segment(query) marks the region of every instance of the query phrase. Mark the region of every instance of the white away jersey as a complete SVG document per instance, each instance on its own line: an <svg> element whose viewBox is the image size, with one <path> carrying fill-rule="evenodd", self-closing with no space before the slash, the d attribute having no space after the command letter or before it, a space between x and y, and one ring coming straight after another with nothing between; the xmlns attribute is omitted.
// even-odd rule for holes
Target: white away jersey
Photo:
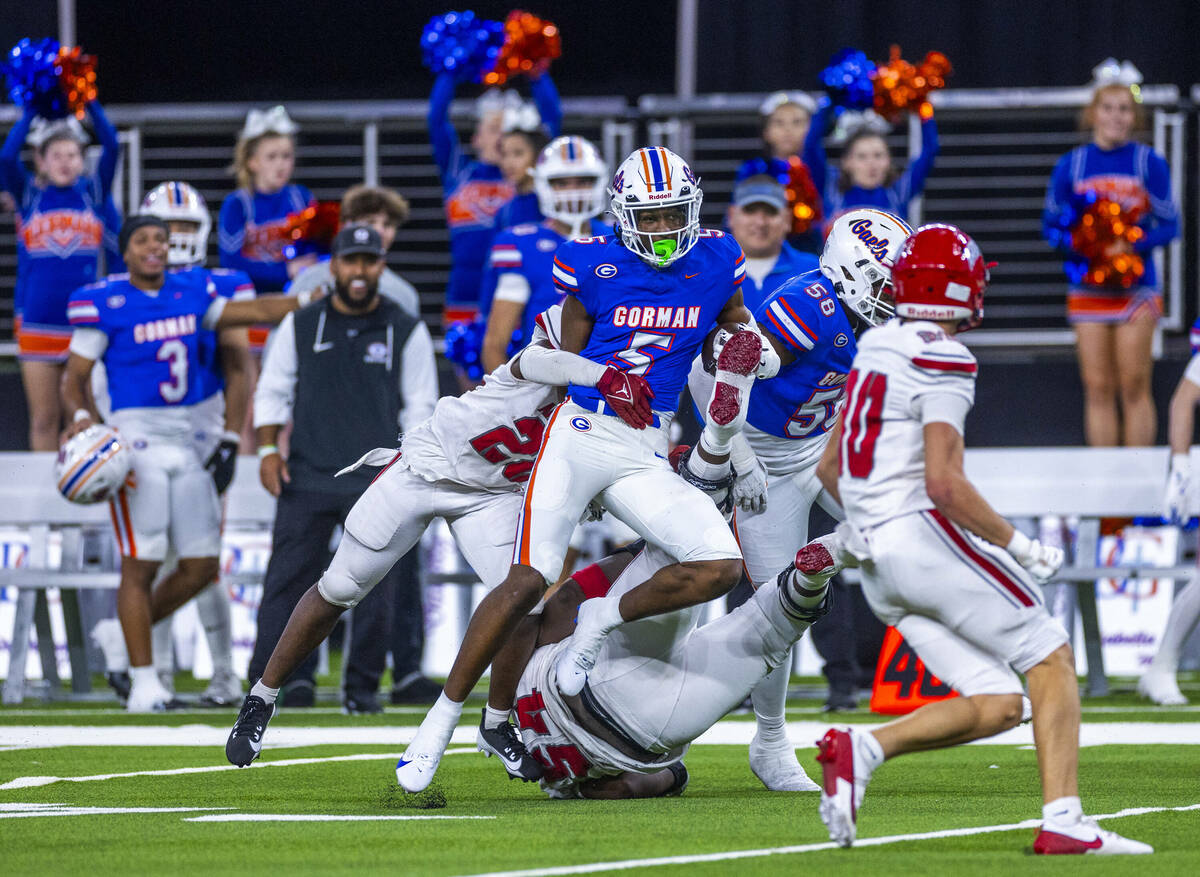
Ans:
<svg viewBox="0 0 1200 877"><path fill-rule="evenodd" d="M840 456L839 493L849 521L862 530L902 515L935 507L925 489L922 405L936 397L957 397L957 408L964 416L973 403L977 366L975 358L962 343L946 335L936 324L924 321L902 322L898 318L863 334L847 383ZM954 424L961 432L963 423Z"/></svg>

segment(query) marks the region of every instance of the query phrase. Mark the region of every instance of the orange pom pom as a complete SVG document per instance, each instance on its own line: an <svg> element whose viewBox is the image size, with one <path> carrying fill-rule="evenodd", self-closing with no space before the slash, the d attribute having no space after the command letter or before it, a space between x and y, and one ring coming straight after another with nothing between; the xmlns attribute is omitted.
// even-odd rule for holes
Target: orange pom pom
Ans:
<svg viewBox="0 0 1200 877"><path fill-rule="evenodd" d="M931 91L945 87L945 78L952 73L952 67L947 57L941 52L929 52L919 66L901 59L900 46L892 45L888 63L878 65L872 76L875 89L874 106L876 113L894 123L904 111L916 111L922 119L932 118L932 106L928 101L928 96Z"/></svg>
<svg viewBox="0 0 1200 877"><path fill-rule="evenodd" d="M340 226L340 204L336 201L318 201L301 211L289 214L287 218L286 233L293 242L303 241L323 251L327 252Z"/></svg>
<svg viewBox="0 0 1200 877"><path fill-rule="evenodd" d="M562 56L561 37L557 26L530 13L520 10L512 10L504 22L505 42L493 70L485 74L482 81L485 85L496 86L504 84L509 77L517 75L536 76L546 71L551 61Z"/></svg>
<svg viewBox="0 0 1200 877"><path fill-rule="evenodd" d="M97 61L95 56L83 54L80 46L70 48L64 47L59 48L58 65L61 70L59 77L60 88L64 95L69 109L80 119L84 118L87 103L96 99L97 93L95 68Z"/></svg>
<svg viewBox="0 0 1200 877"><path fill-rule="evenodd" d="M1089 261L1083 282L1092 286L1127 289L1137 285L1144 272L1144 262L1141 256L1132 251L1134 245L1144 237L1144 230L1136 224L1143 212L1140 208L1126 208L1117 202L1107 199L1100 199L1087 207L1072 229L1071 247Z"/></svg>

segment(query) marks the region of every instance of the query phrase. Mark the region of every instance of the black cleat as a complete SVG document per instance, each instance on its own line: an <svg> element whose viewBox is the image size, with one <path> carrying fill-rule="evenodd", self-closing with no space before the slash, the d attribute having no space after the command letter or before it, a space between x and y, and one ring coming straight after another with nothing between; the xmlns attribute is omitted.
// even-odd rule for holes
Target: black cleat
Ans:
<svg viewBox="0 0 1200 877"><path fill-rule="evenodd" d="M542 779L543 767L527 750L514 726L507 721L496 728L486 728L483 723L486 716L485 709L477 735L477 747L488 757L494 755L499 758L511 778L519 778L526 782Z"/></svg>
<svg viewBox="0 0 1200 877"><path fill-rule="evenodd" d="M130 674L126 671L105 672L105 678L108 684L115 692L121 704L125 704L128 699L131 689L131 679Z"/></svg>
<svg viewBox="0 0 1200 877"><path fill-rule="evenodd" d="M390 700L393 705L415 705L432 704L436 702L442 690L441 686L422 675L417 675L404 684L393 688L390 694Z"/></svg>
<svg viewBox="0 0 1200 877"><path fill-rule="evenodd" d="M262 698L255 695L248 695L245 699L238 717L227 741L225 749L228 761L235 766L244 767L249 766L260 754L264 732L275 710L274 704L268 705Z"/></svg>
<svg viewBox="0 0 1200 877"><path fill-rule="evenodd" d="M279 706L287 708L306 708L315 706L315 683L308 680L297 680L284 685L279 694Z"/></svg>
<svg viewBox="0 0 1200 877"><path fill-rule="evenodd" d="M378 701L374 692L346 692L343 701L343 713L347 715L372 715L381 714L385 711Z"/></svg>

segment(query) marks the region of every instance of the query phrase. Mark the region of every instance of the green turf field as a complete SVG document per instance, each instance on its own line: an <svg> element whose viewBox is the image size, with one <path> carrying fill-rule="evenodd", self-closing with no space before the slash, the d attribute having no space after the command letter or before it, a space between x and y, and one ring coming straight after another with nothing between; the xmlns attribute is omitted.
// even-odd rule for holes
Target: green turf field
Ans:
<svg viewBox="0 0 1200 877"><path fill-rule="evenodd" d="M1024 868L1059 873L1199 874L1200 870L1200 710L1152 708L1125 692L1107 698L1085 701L1085 739L1126 741L1086 747L1082 753L1081 787L1086 811L1100 816L1145 807L1145 811L1104 821L1106 826L1156 846L1154 859L1035 860L1029 852L1040 807L1035 752L1015 737L1001 745L976 745L895 760L875 774L859 821L861 846L849 851L828 848L814 793L768 793L747 769L745 745L697 744L686 758L692 782L682 798L631 802L550 801L533 785L507 781L501 769L465 745L454 744L439 773L432 800L411 801L396 792L392 767L421 711L391 707L383 717L347 718L330 708L282 712L273 720L262 759L250 770L227 769L221 745L234 713L196 710L159 716L125 716L110 703L35 705L0 710L0 874L120 873L373 873L449 875L505 872L590 873L632 868L647 874L805 873L880 874L1011 874ZM817 700L797 698L789 715L795 743L824 725ZM746 717L730 717L713 730L721 740L750 733ZM818 776L812 746L800 749L806 769ZM1200 681L1192 677L1183 689L1200 701ZM853 722L874 720L858 713L839 717Z"/></svg>

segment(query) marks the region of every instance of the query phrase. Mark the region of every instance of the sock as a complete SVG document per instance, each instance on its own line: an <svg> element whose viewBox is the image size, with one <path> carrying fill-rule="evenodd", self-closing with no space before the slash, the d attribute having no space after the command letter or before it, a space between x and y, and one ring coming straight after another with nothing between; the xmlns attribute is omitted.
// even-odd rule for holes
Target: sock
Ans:
<svg viewBox="0 0 1200 877"><path fill-rule="evenodd" d="M1062 825L1071 825L1079 821L1082 817L1082 810L1079 796L1066 796L1047 803L1043 807L1043 818L1046 823Z"/></svg>
<svg viewBox="0 0 1200 877"><path fill-rule="evenodd" d="M129 671L132 686L140 686L153 683L157 685L161 684L158 679L156 669L153 665L138 667L130 667Z"/></svg>
<svg viewBox="0 0 1200 877"><path fill-rule="evenodd" d="M790 650L788 660L759 680L751 692L757 727L757 735L762 743L768 745L781 745L789 742L786 732L785 709L787 686L790 674Z"/></svg>
<svg viewBox="0 0 1200 877"><path fill-rule="evenodd" d="M280 689L267 687L260 679L250 690L250 694L262 698L267 705L272 705L276 702Z"/></svg>
<svg viewBox="0 0 1200 877"><path fill-rule="evenodd" d="M882 748L875 737L869 732L860 732L854 735L855 744L855 754L865 765L871 774L883 763L885 758Z"/></svg>
<svg viewBox="0 0 1200 877"><path fill-rule="evenodd" d="M452 730L457 724L461 716L463 704L450 700L443 690L430 710L422 724L430 723L430 727L444 731L448 729Z"/></svg>
<svg viewBox="0 0 1200 877"><path fill-rule="evenodd" d="M703 459L698 450L689 455L686 464L689 470L699 478L709 481L717 481L728 476L730 465L727 459L718 463L709 462ZM725 450L717 450L710 446L707 440L707 426L706 433L702 435L698 446L712 456L728 455L729 448L727 443Z"/></svg>
<svg viewBox="0 0 1200 877"><path fill-rule="evenodd" d="M492 708L489 703L485 708L485 712L483 722L483 726L488 729L493 729L509 722L509 717L510 711L506 709L502 710Z"/></svg>
<svg viewBox="0 0 1200 877"><path fill-rule="evenodd" d="M620 597L603 597L590 602L595 602L593 621L605 632L609 631L624 622L620 612L619 605Z"/></svg>
<svg viewBox="0 0 1200 877"><path fill-rule="evenodd" d="M1149 668L1149 672L1173 674L1177 672L1181 648L1192 630L1200 619L1200 579L1194 578L1176 594L1159 647Z"/></svg>

